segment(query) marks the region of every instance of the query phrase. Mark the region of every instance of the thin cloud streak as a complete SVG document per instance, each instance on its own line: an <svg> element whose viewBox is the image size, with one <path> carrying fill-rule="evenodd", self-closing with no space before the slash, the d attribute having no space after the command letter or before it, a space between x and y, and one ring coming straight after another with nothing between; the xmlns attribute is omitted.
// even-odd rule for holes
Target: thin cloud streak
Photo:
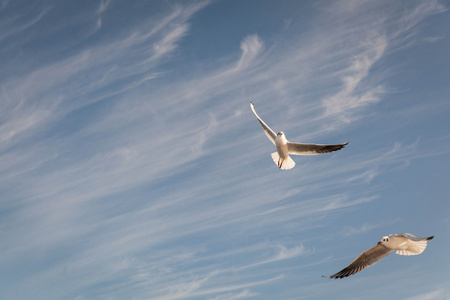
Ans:
<svg viewBox="0 0 450 300"><path fill-rule="evenodd" d="M108 7L111 2L111 0L102 0L100 4L98 9L97 14L102 14Z"/></svg>
<svg viewBox="0 0 450 300"><path fill-rule="evenodd" d="M193 283L194 287L189 287L187 292L182 292L178 294L166 296L158 299L167 299L167 300L171 299L188 298L195 297L212 294L225 293L232 291L237 290L243 289L259 285L262 285L277 281L284 277L281 275L276 277L265 280L236 285L219 287L220 288L215 288L207 289L201 292L195 292L191 293L192 289L198 289L198 282Z"/></svg>
<svg viewBox="0 0 450 300"><path fill-rule="evenodd" d="M0 27L3 29L1 34L0 32L0 41L5 40L5 39L18 34L23 31L31 27L41 20L45 15L47 11L47 9L43 9L38 15L34 17L30 20L22 24L15 25L18 22L16 17L10 17L5 20L5 19L0 23ZM2 8L2 9L7 6L5 4Z"/></svg>
<svg viewBox="0 0 450 300"><path fill-rule="evenodd" d="M437 289L437 290L425 293L415 296L407 298L406 300L424 300L443 299L448 299L449 296L450 298L450 294L446 293L444 289Z"/></svg>

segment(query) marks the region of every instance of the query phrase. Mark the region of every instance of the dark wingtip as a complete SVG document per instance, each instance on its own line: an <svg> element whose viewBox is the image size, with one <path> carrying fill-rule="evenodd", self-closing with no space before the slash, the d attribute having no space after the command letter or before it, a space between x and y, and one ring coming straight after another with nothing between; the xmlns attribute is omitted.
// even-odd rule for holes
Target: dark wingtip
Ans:
<svg viewBox="0 0 450 300"><path fill-rule="evenodd" d="M425 239L428 241L429 241L433 239L434 237L435 236L431 236Z"/></svg>

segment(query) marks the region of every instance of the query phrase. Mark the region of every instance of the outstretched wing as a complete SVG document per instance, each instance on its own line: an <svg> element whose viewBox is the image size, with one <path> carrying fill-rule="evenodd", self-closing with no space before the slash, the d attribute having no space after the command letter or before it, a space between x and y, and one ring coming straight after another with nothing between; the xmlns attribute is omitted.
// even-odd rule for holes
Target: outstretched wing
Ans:
<svg viewBox="0 0 450 300"><path fill-rule="evenodd" d="M434 237L435 236L425 237L420 237L413 235L409 233L403 233L401 234L393 234L393 236L399 236L404 237L410 240L415 241L428 241L433 239Z"/></svg>
<svg viewBox="0 0 450 300"><path fill-rule="evenodd" d="M435 236L425 237L418 237L408 233L405 233L401 234L393 234L392 237L397 239L401 239L402 243L403 244L407 246L407 248L405 249L396 250L396 254L401 255L416 255L420 254L425 250L427 246L427 242L433 239L434 237Z"/></svg>
<svg viewBox="0 0 450 300"><path fill-rule="evenodd" d="M332 145L310 144L296 143L288 142L288 148L289 154L300 155L315 155L327 153L339 150L349 143L347 143Z"/></svg>
<svg viewBox="0 0 450 300"><path fill-rule="evenodd" d="M337 278L343 278L355 274L372 265L376 263L394 251L380 244L377 245L369 249L362 253L351 263L345 268L339 272L330 276L324 276L322 277Z"/></svg>
<svg viewBox="0 0 450 300"><path fill-rule="evenodd" d="M252 111L259 121L267 137L271 140L274 145L275 143L276 133L259 117L254 108L254 106L252 102L250 102L250 106L252 110Z"/></svg>

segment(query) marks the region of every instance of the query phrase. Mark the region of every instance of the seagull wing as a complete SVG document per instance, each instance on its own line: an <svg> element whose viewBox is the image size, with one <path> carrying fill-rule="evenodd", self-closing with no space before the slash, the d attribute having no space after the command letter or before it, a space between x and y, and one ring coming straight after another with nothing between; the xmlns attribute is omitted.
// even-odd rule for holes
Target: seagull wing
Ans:
<svg viewBox="0 0 450 300"><path fill-rule="evenodd" d="M325 276L323 277L336 278L343 278L357 273L368 267L373 265L394 251L380 244L378 244L373 247L367 250L362 253L351 263L345 268L339 272L330 276Z"/></svg>
<svg viewBox="0 0 450 300"><path fill-rule="evenodd" d="M267 137L271 140L274 145L275 143L276 133L259 117L254 108L254 106L252 102L250 104L252 111L259 121Z"/></svg>
<svg viewBox="0 0 450 300"><path fill-rule="evenodd" d="M288 148L289 154L300 155L314 155L327 153L339 150L349 143L347 143L332 145L309 144L308 144L288 142Z"/></svg>
<svg viewBox="0 0 450 300"><path fill-rule="evenodd" d="M435 236L427 237L418 237L408 233L404 233L402 234L396 234L392 235L394 239L395 238L403 240L402 243L407 245L407 249L404 249L396 250L396 254L401 255L416 255L420 254L425 250L427 246L427 242L433 239L434 237Z"/></svg>
<svg viewBox="0 0 450 300"><path fill-rule="evenodd" d="M395 234L392 236L400 236L408 239L414 241L428 241L433 239L434 237L435 236L425 237L420 237L413 235L409 233L404 233L400 234Z"/></svg>

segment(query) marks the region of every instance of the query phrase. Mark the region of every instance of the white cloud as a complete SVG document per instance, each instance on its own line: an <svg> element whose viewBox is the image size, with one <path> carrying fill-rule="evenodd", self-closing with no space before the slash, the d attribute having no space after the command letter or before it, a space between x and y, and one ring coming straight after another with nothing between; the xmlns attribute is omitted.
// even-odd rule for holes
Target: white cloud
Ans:
<svg viewBox="0 0 450 300"><path fill-rule="evenodd" d="M185 298L189 298L207 295L214 294L226 293L237 290L240 290L260 285L264 285L272 282L277 281L283 278L283 276L278 276L276 277L270 278L266 280L257 281L243 284L229 285L228 286L214 287L200 292L192 292L192 287L189 287L187 293L185 290L180 294L172 295L164 296L157 299L178 299L181 297ZM194 283L194 290L197 285L198 284Z"/></svg>
<svg viewBox="0 0 450 300"><path fill-rule="evenodd" d="M107 9L110 4L111 0L102 0L100 3L97 13L100 14L101 14Z"/></svg>
<svg viewBox="0 0 450 300"><path fill-rule="evenodd" d="M21 24L17 24L17 18L11 17L4 19L0 22L0 27L4 29L2 31L0 34L0 41L10 37L16 35L38 23L46 14L48 10L44 8L40 13L33 17L28 21ZM9 1L5 2L2 2L2 8L0 8L0 11L4 9Z"/></svg>
<svg viewBox="0 0 450 300"><path fill-rule="evenodd" d="M173 51L176 47L176 43L185 35L188 30L188 26L186 24L182 24L182 25L175 28L168 33L160 42L156 43L153 47L154 51L154 55L150 58L153 60L153 59L157 59L162 56Z"/></svg>
<svg viewBox="0 0 450 300"><path fill-rule="evenodd" d="M444 290L442 289L437 289L437 290L421 294L411 297L410 297L405 300L424 300L443 299L449 299L446 297L450 296L450 295L446 294Z"/></svg>
<svg viewBox="0 0 450 300"><path fill-rule="evenodd" d="M246 289L241 292L237 293L228 293L214 297L213 300L233 300L237 299L254 298L258 296L260 294L252 292L248 289Z"/></svg>
<svg viewBox="0 0 450 300"><path fill-rule="evenodd" d="M237 71L247 67L253 62L263 49L263 44L261 40L258 35L254 34L254 35L247 36L241 43L241 47L242 53L241 57L235 69L235 71Z"/></svg>
<svg viewBox="0 0 450 300"><path fill-rule="evenodd" d="M323 101L326 111L326 115L340 115L337 117L349 123L352 120L346 116L355 114L351 110L369 105L379 101L379 95L383 93L384 90L382 86L379 86L364 88L357 90L361 83L368 75L371 67L375 63L381 58L387 46L387 41L385 37L376 37L364 45L365 50L354 58L347 70L343 71L341 78L343 85L342 89L334 95L329 97Z"/></svg>
<svg viewBox="0 0 450 300"><path fill-rule="evenodd" d="M361 226L357 227L348 227L343 231L343 235L346 236L356 235L366 233L380 227L385 227L396 223L400 220L396 219L398 220L380 220L380 222L376 224L363 223Z"/></svg>
<svg viewBox="0 0 450 300"><path fill-rule="evenodd" d="M311 253L311 251L307 249L302 245L300 246L296 246L291 249L287 249L286 247L279 245L278 248L280 249L278 253L274 256L270 258L254 263L242 266L234 271L241 271L245 269L254 268L263 265L279 261L293 258Z"/></svg>
<svg viewBox="0 0 450 300"><path fill-rule="evenodd" d="M177 286L168 287L171 291L170 290L169 294L162 297L156 299L162 299L166 300L175 299L185 299L193 296L193 293L195 296L195 291L196 291L207 281L213 276L214 276L218 273L217 272L213 272L204 278L192 281L188 283L184 283Z"/></svg>
<svg viewBox="0 0 450 300"><path fill-rule="evenodd" d="M160 26L155 24L156 31L151 29L147 32L132 35L125 39L98 45L69 57L42 67L18 79L10 79L2 84L2 94L4 99L9 99L1 103L10 103L8 109L3 111L3 123L0 137L3 142L10 141L15 143L19 142L21 138L16 135L29 131L32 132L41 129L45 125L71 112L93 103L125 92L159 76L156 72L152 71L165 56L177 48L177 43L188 31L186 20L205 4L200 3L193 7L188 7L184 12L180 6L176 6L176 13L168 19L163 19ZM101 93L105 88L109 88L107 93ZM124 80L128 81L127 84L118 83ZM148 49L151 44L153 49L153 53ZM43 18L43 12L38 19ZM12 141L13 136L18 138Z"/></svg>
<svg viewBox="0 0 450 300"><path fill-rule="evenodd" d="M432 15L445 12L448 9L438 1L429 1L428 3L424 3L420 2L410 10L406 12L400 17L399 22L401 25L399 31L395 33L399 35L411 30L420 23L423 19Z"/></svg>

